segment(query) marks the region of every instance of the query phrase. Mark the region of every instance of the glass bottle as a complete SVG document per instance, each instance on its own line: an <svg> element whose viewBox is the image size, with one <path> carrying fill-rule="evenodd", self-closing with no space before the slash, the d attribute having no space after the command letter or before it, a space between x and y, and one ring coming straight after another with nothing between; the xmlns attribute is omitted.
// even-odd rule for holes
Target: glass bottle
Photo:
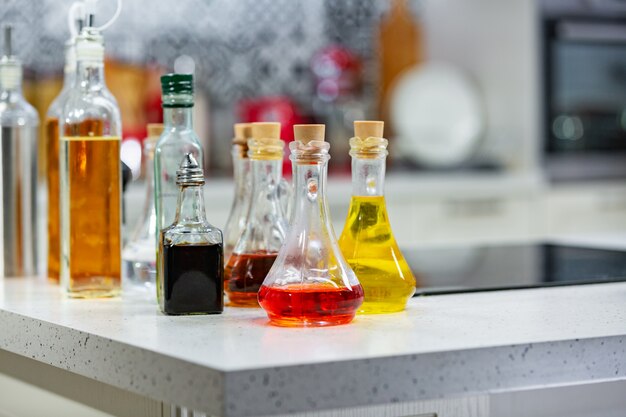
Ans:
<svg viewBox="0 0 626 417"><path fill-rule="evenodd" d="M224 229L224 258L228 259L234 247L245 228L246 218L250 200L250 165L247 153L248 149L247 142L251 135L252 128L250 123L238 123L234 125L234 137L232 141L233 176L235 188L235 193L229 216Z"/></svg>
<svg viewBox="0 0 626 417"><path fill-rule="evenodd" d="M60 204L59 199L60 195L59 166L59 121L62 116L64 107L76 78L75 40L71 39L65 45L64 83L61 91L50 105L46 114L45 127L47 206L47 276L50 281L58 283L60 279L60 257L61 253L60 226Z"/></svg>
<svg viewBox="0 0 626 417"><path fill-rule="evenodd" d="M0 202L2 210L0 214L0 276L21 276L32 275L36 272L37 260L36 241L37 221L37 144L39 120L37 112L22 96L22 63L12 54L11 27L6 25L4 32L4 53L0 60L0 139L1 143L0 154L0 169L1 175Z"/></svg>
<svg viewBox="0 0 626 417"><path fill-rule="evenodd" d="M145 140L143 146L143 158L146 174L144 183L145 189L145 196L144 207L122 252L123 266L123 285L124 291L139 291L153 296L155 290L157 237L156 232L156 212L154 202L154 185L153 174L154 152L156 144L163 130L163 124L147 124L148 136Z"/></svg>
<svg viewBox="0 0 626 417"><path fill-rule="evenodd" d="M76 40L77 77L64 108L60 128L60 154L61 262L61 281L69 296L84 298L114 296L119 294L121 289L121 169L120 154L121 122L119 108L115 99L106 87L104 76L104 50L103 39L98 29L87 26L82 29Z"/></svg>
<svg viewBox="0 0 626 417"><path fill-rule="evenodd" d="M261 306L267 313L271 323L280 326L323 326L343 324L351 322L363 300L363 290L357 278L343 257L336 240L325 195L330 145L324 141L324 125L294 125L294 140L290 144L294 183L294 215L289 232L274 264L260 289L258 298Z"/></svg>
<svg viewBox="0 0 626 417"><path fill-rule="evenodd" d="M202 148L199 139L193 129L193 76L189 74L167 74L161 77L164 130L155 148L154 167L156 222L156 235L162 229L172 224L174 220L178 195L178 187L176 183L176 174L181 160L187 153L191 153L197 161L203 161Z"/></svg>
<svg viewBox="0 0 626 417"><path fill-rule="evenodd" d="M252 123L252 138L248 142L252 179L251 200L246 217L246 226L229 259L225 271L225 290L232 306L254 307L258 306L257 293L274 262L285 237L288 225L278 193L282 172L282 163L284 142L279 139L280 123L271 123Z"/></svg>
<svg viewBox="0 0 626 417"><path fill-rule="evenodd" d="M177 183L180 188L175 219L172 225L162 230L160 234L158 256L158 296L160 308L164 313L177 315L186 314L204 314L221 313L223 309L223 243L222 232L208 223L206 219L203 196L204 172L190 152L184 158L177 173Z"/></svg>
<svg viewBox="0 0 626 417"><path fill-rule="evenodd" d="M390 313L404 310L408 299L415 293L416 281L396 242L389 222L383 190L388 141L383 138L383 122L373 121L354 121L355 135L350 141L352 161L352 196L349 211L344 228L339 240L339 245L345 257L357 276L365 292L365 300L359 312L366 313Z"/></svg>

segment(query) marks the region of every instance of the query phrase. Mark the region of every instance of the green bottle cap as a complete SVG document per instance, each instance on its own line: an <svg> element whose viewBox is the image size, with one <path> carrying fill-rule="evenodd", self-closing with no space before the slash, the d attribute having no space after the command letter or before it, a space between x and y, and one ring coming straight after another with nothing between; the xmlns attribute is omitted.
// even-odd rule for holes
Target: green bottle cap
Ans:
<svg viewBox="0 0 626 417"><path fill-rule="evenodd" d="M163 107L193 107L193 78L192 74L177 74L173 73L161 76L161 82L163 103Z"/></svg>

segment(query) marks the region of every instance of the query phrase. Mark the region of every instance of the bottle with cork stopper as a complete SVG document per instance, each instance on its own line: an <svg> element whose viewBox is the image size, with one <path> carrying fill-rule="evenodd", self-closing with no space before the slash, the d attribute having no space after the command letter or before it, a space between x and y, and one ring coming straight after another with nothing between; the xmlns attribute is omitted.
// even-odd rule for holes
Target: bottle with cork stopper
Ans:
<svg viewBox="0 0 626 417"><path fill-rule="evenodd" d="M325 194L330 145L324 140L324 125L294 125L294 140L290 144L294 183L294 215L284 244L259 293L259 303L266 312L272 324L285 327L324 326L344 324L351 322L363 300L363 290L357 278L345 260L338 246L330 218L330 214Z"/></svg>
<svg viewBox="0 0 626 417"><path fill-rule="evenodd" d="M248 154L251 170L251 199L246 215L246 225L229 258L225 271L225 291L232 306L251 307L258 307L257 294L283 243L288 227L288 222L279 197L279 186L282 176L282 165L284 142L280 138L280 123L252 123L252 138L248 140Z"/></svg>
<svg viewBox="0 0 626 417"><path fill-rule="evenodd" d="M383 138L383 121L354 121L355 137L350 139L350 154L352 158L352 196L349 211L344 228L339 240L339 245L343 254L359 280L365 292L365 300L359 312L364 313L390 313L404 310L408 299L415 293L416 281L396 242L389 222L383 190L388 141Z"/></svg>
<svg viewBox="0 0 626 417"><path fill-rule="evenodd" d="M247 210L249 206L251 181L250 174L250 165L248 157L248 147L247 142L252 136L252 123L236 123L234 126L234 137L232 140L232 148L231 153L233 165L233 177L235 188L235 193L229 216L224 229L224 253L225 259L228 259L234 247L242 233L245 227Z"/></svg>

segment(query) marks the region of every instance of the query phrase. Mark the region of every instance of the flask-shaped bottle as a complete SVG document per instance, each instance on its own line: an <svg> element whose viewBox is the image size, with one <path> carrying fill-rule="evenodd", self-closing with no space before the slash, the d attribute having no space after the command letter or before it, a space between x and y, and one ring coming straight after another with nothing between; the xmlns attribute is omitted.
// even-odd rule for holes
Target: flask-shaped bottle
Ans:
<svg viewBox="0 0 626 417"><path fill-rule="evenodd" d="M38 170L37 143L39 120L36 110L22 96L22 64L12 52L11 27L7 26L4 31L4 52L0 60L0 169L1 175L0 196L2 211L0 215L0 276L22 276L35 274L37 264L36 237L37 223L37 176Z"/></svg>
<svg viewBox="0 0 626 417"><path fill-rule="evenodd" d="M383 190L388 141L382 137L384 124L378 121L354 121L355 137L350 139L350 154L352 158L352 195L349 211L344 228L339 240L339 245L345 257L357 276L365 292L365 300L359 312L368 313L390 313L404 310L408 299L415 293L416 280L397 245L389 222Z"/></svg>
<svg viewBox="0 0 626 417"><path fill-rule="evenodd" d="M154 159L155 202L156 216L156 236L163 228L172 224L176 212L178 193L178 186L176 182L176 175L180 162L187 153L191 153L197 161L203 161L202 145L193 129L193 108L194 104L193 89L193 76L189 74L166 74L161 77L164 130L156 145Z"/></svg>
<svg viewBox="0 0 626 417"><path fill-rule="evenodd" d="M279 139L280 123L252 123L252 138L248 142L248 155L250 160L252 179L251 200L246 217L246 226L231 254L225 270L225 290L232 306L258 307L257 293L274 262L285 237L288 225L278 193L282 172L282 165L284 142Z"/></svg>
<svg viewBox="0 0 626 417"><path fill-rule="evenodd" d="M266 312L272 324L283 326L323 326L343 324L351 322L363 300L363 289L341 253L331 223L325 194L330 145L324 141L324 125L294 125L294 140L290 144L294 183L294 210L291 225L283 246L259 293L259 303Z"/></svg>
<svg viewBox="0 0 626 417"><path fill-rule="evenodd" d="M60 200L59 159L59 122L63 115L63 109L68 99L76 78L75 38L66 41L65 50L64 80L62 90L52 102L46 113L45 126L46 168L47 210L47 276L50 281L58 283L60 279L61 255L60 222Z"/></svg>
<svg viewBox="0 0 626 417"><path fill-rule="evenodd" d="M154 202L154 185L153 176L154 152L156 144L163 130L163 125L155 123L147 126L148 136L143 143L143 158L145 170L145 179L144 183L145 193L144 208L135 225L128 241L125 245L122 252L123 266L123 287L125 293L127 290L148 294L153 297L155 292L157 238L156 234L156 212Z"/></svg>
<svg viewBox="0 0 626 417"><path fill-rule="evenodd" d="M223 241L222 232L207 222L203 196L204 172L190 152L184 158L177 173L177 183L180 188L174 222L160 232L158 257L158 299L162 312L175 315L190 314L214 314L223 312Z"/></svg>
<svg viewBox="0 0 626 417"><path fill-rule="evenodd" d="M64 106L60 129L61 135L59 144L61 229L61 282L69 296L83 298L113 296L118 295L121 289L121 165L120 158L121 124L119 108L115 99L106 87L104 76L104 43L99 30L86 25L76 39L77 79Z"/></svg>
<svg viewBox="0 0 626 417"><path fill-rule="evenodd" d="M238 123L234 125L234 137L232 141L232 147L233 177L235 188L235 193L229 216L224 229L224 258L228 259L234 247L245 228L247 214L249 206L251 190L251 180L247 141L251 138L252 125L249 123Z"/></svg>

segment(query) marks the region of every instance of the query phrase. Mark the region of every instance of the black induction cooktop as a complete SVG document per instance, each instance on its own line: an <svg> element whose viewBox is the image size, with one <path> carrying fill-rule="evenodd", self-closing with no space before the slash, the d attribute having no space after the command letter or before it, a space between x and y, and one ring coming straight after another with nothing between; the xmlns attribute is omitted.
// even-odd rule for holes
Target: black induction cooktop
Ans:
<svg viewBox="0 0 626 417"><path fill-rule="evenodd" d="M544 243L533 245L503 245L407 250L403 251L420 285L415 295L429 295L464 292L527 288L551 286L626 281L626 249L608 249L570 245Z"/></svg>

